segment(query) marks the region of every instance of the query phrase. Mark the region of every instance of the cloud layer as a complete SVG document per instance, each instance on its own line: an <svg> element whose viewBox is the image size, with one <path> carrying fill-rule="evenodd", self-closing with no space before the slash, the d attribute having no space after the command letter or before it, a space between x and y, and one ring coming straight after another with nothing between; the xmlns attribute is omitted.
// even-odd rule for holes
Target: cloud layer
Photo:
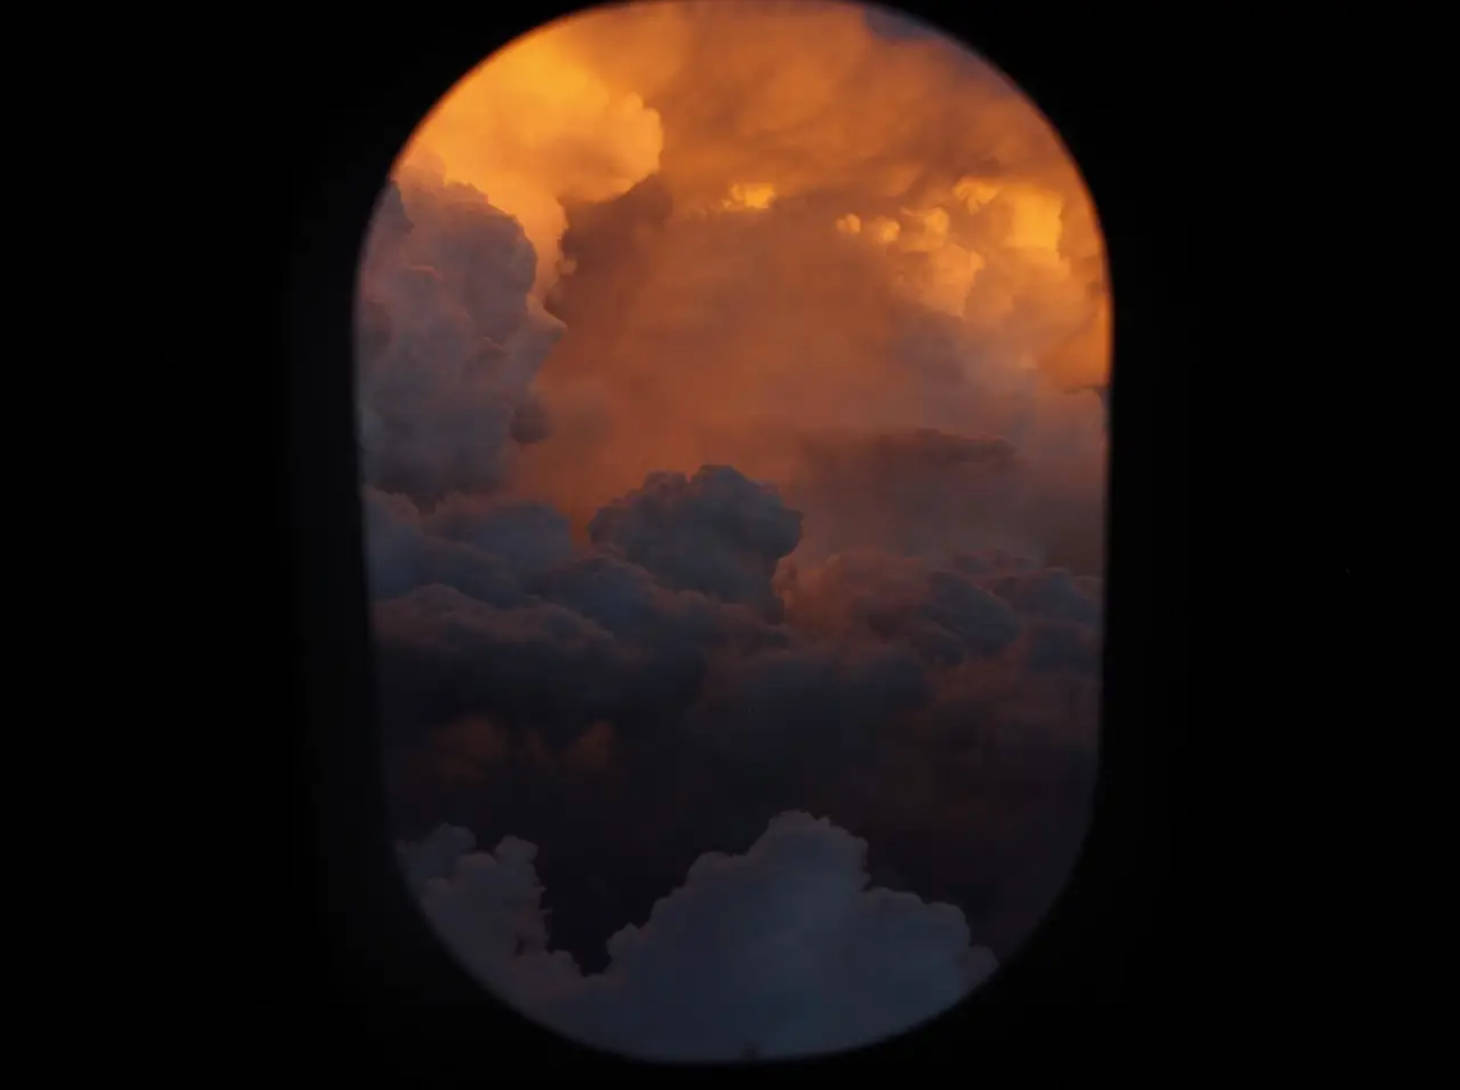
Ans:
<svg viewBox="0 0 1460 1090"><path fill-rule="evenodd" d="M369 494L369 510L395 513L394 532L372 535L378 673L388 734L406 755L396 800L409 829L446 821L528 835L545 846L554 885L582 899L563 908L571 947L579 958L602 930L605 905L638 912L652 886L707 838L742 835L783 808L812 804L869 835L899 840L898 866L947 898L973 896L971 914L1001 951L1020 938L1053 891L1026 858L1066 854L1079 839L1092 775L1099 660L1099 585L998 550L959 554L949 566L872 550L833 555L819 564L784 565L761 589L771 594L773 620L756 594L750 604L673 586L676 569L649 570L615 550L570 542L560 515L513 501L450 502L423 517L406 500ZM712 502L681 478L641 512L654 488L636 490L606 510L663 525L670 558L682 555L674 527L685 524L713 573L760 534L795 523L775 494L737 476ZM612 861L638 855L639 884L608 878ZM730 480L724 467L694 478Z"/></svg>
<svg viewBox="0 0 1460 1090"><path fill-rule="evenodd" d="M604 973L584 975L566 953L551 951L534 863L535 845L506 837L492 853L471 851L475 839L465 829L442 827L420 843L401 845L402 864L428 918L449 948L499 996L541 1021L586 1043L639 1058L709 1062L815 1054L860 1045L906 1030L945 1010L990 974L997 964L989 950L973 946L963 914L951 904L928 904L914 894L868 887L865 843L830 823L799 811L777 815L744 854L703 854L690 867L682 885L656 903L645 924L625 926L608 941L610 961Z"/></svg>

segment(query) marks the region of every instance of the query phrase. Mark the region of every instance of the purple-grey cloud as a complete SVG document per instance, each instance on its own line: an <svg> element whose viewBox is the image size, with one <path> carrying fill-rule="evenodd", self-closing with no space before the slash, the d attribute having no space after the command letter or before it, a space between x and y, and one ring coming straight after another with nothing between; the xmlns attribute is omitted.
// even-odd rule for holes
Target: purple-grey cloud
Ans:
<svg viewBox="0 0 1460 1090"><path fill-rule="evenodd" d="M402 864L429 920L448 948L501 999L578 1041L637 1058L705 1062L812 1055L864 1044L907 1030L948 1009L991 973L997 964L988 949L974 946L963 914L952 904L927 903L914 894L868 887L866 843L823 819L792 811L777 816L743 855L708 852L693 862L682 885L657 902L645 923L622 928L608 942L610 961L605 972L585 976L567 954L551 951L534 864L535 846L506 837L493 853L470 852L470 833L443 828L419 844L401 846Z"/></svg>

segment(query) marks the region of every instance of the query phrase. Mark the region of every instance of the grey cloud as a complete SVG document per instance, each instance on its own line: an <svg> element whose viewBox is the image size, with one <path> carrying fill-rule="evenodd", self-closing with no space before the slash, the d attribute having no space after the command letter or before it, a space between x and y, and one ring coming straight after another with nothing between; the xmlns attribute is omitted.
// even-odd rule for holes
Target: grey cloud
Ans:
<svg viewBox="0 0 1460 1090"><path fill-rule="evenodd" d="M424 522L429 531L449 540L460 542L499 559L515 572L525 577L535 575L567 560L575 550L568 521L550 505L531 502L500 502L478 496L453 496L438 506Z"/></svg>
<svg viewBox="0 0 1460 1090"><path fill-rule="evenodd" d="M567 953L547 951L548 930L541 904L542 891L533 864L537 846L514 837L504 838L493 853L472 852L476 839L467 829L443 825L420 844L398 844L398 859L427 919L467 970L503 998L523 1007L554 998L556 992L581 987L581 974Z"/></svg>
<svg viewBox="0 0 1460 1090"><path fill-rule="evenodd" d="M606 629L562 606L539 601L507 610L469 597L450 587L431 584L376 605L374 623L382 694L389 721L439 722L485 710L507 721L539 726L552 738L564 740L595 719L614 718L628 709L652 707L659 692L671 680L655 674L643 653L616 640Z"/></svg>
<svg viewBox="0 0 1460 1090"><path fill-rule="evenodd" d="M625 639L670 648L728 646L744 649L785 643L785 632L764 622L747 606L716 601L696 591L673 591L656 583L647 570L613 555L589 554L552 569L533 582L533 589L545 598L571 608Z"/></svg>
<svg viewBox="0 0 1460 1090"><path fill-rule="evenodd" d="M928 576L929 596L921 612L930 621L954 636L961 646L975 653L992 653L1007 645L1016 635L1018 626L1012 611L995 597L985 593L967 579L953 572L935 571Z"/></svg>
<svg viewBox="0 0 1460 1090"><path fill-rule="evenodd" d="M511 438L520 445L527 445L543 441L552 434L551 420L546 408L539 399L529 396L515 409L510 428Z"/></svg>
<svg viewBox="0 0 1460 1090"><path fill-rule="evenodd" d="M690 479L679 473L653 473L638 489L600 509L588 526L592 540L650 571L669 588L699 591L722 601L746 603L774 616L780 609L771 584L777 561L795 547L800 531L801 514L785 506L773 490L751 481L729 466L704 466Z"/></svg>
<svg viewBox="0 0 1460 1090"><path fill-rule="evenodd" d="M448 585L471 597L500 606L511 606L526 600L518 582L518 576L502 558L467 545L433 536L425 530L420 514L408 498L367 488L362 495L365 513L367 574L372 598L383 599L399 596L417 587L436 583Z"/></svg>
<svg viewBox="0 0 1460 1090"><path fill-rule="evenodd" d="M544 571L518 572L528 562L501 545L535 541L542 526L530 508L512 506L494 511L515 533L481 533L481 521L455 528L508 554L507 560L466 544L411 534L410 524L391 526L393 537L378 533L372 574L378 595L389 589L395 596L377 603L374 622L381 688L389 722L424 726L467 714L487 714L512 725L541 728L559 742L593 720L604 719L641 732L694 701L712 653L735 654L786 643L786 634L743 606L718 602L696 592L672 591L656 584L646 571L617 557L588 553Z"/></svg>
<svg viewBox="0 0 1460 1090"><path fill-rule="evenodd" d="M1100 616L1098 596L1090 594L1099 584L1087 578L1077 583L1067 570L1052 568L1040 570L994 574L980 578L979 582L990 591L1011 604L1020 614L1052 620L1063 620L1089 624L1097 623Z"/></svg>
<svg viewBox="0 0 1460 1090"><path fill-rule="evenodd" d="M1059 875L1031 871L1030 854L1064 860L1073 849L1093 773L1099 632L1078 618L1098 601L1099 581L1034 568L1027 558L995 550L959 555L949 567L878 553L847 554L819 565L785 563L770 591L786 599L786 623L770 624L757 608L675 588L616 549L580 551L547 566L572 544L551 509L478 498L450 498L424 519L403 496L374 495L377 516L417 550L411 577L427 583L419 557L444 548L489 565L516 597L479 601L439 586L418 586L381 605L377 633L387 722L414 735L465 716L490 716L507 733L512 760L490 759L471 781L410 787L413 829L447 819L498 832L524 829L547 846L550 882L574 901L563 909L573 953L586 965L606 934L706 843L736 842L782 808L811 805L884 845L895 866L933 896L956 900L1001 953L1020 938L1056 888ZM615 776L631 777L636 789L565 780L564 749L602 720L613 724ZM716 509L740 513L747 504L685 504L691 482L680 477L658 508L634 493L621 502L643 523L684 521L739 541L756 534L718 529ZM634 852L619 851L608 835L589 837L551 816L567 804L614 829L633 830ZM559 769L534 763L534 731L558 756ZM636 859L643 879L612 877ZM390 533L377 533L381 555L390 556ZM635 890L601 896L595 883Z"/></svg>
<svg viewBox="0 0 1460 1090"><path fill-rule="evenodd" d="M357 338L357 389L363 465L367 483L407 494L421 503L433 503L450 493L498 487L505 475L516 406L526 401L533 376L559 334L562 324L528 303L536 256L518 224L468 186L431 184L418 178L405 193L390 185L370 229L361 266Z"/></svg>
<svg viewBox="0 0 1460 1090"><path fill-rule="evenodd" d="M989 950L971 945L968 924L956 906L925 902L914 894L867 888L866 843L828 822L797 811L778 815L744 855L704 854L690 867L684 884L656 903L645 924L625 927L610 939L607 971L584 977L566 954L549 952L531 845L509 836L493 853L460 854L445 876L414 880L427 917L466 967L507 1002L575 1039L637 1058L710 1062L816 1054L864 1044L911 1028L953 1005L992 973L997 964ZM429 848L463 848L461 831L436 835ZM419 876L421 848L401 848L407 871ZM431 863L441 873L439 849Z"/></svg>

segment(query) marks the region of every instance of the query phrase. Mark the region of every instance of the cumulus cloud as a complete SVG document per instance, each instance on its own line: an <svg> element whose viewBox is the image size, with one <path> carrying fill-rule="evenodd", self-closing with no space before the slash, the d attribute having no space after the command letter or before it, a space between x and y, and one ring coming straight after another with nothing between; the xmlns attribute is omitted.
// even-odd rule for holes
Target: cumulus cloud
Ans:
<svg viewBox="0 0 1460 1090"><path fill-rule="evenodd" d="M799 537L801 514L786 507L773 490L749 480L729 466L704 466L691 479L677 473L655 473L639 489L601 509L588 526L594 543L619 553L648 570L669 587L699 591L719 600L749 604L773 615L780 608L770 585L778 559L793 550Z"/></svg>
<svg viewBox="0 0 1460 1090"><path fill-rule="evenodd" d="M820 237L824 225L803 207L776 207L744 226L715 218L660 222L663 210L645 197L624 200L623 222L614 222L614 206L599 206L580 232L576 222L563 243L578 264L552 304L568 326L536 388L559 426L552 441L535 445L519 460L516 486L523 494L548 497L581 526L602 505L658 468L688 472L702 464L730 463L754 479L775 483L790 503L807 512L806 546L827 550L864 546L931 549L938 541L961 537L961 549L994 544L1036 552L1060 535L1061 519L1086 528L1085 570L1098 571L1105 434L1101 405L1089 394L1065 394L997 342L963 323L891 294L878 252L840 252ZM963 458L946 458L952 445L963 445Z"/></svg>
<svg viewBox="0 0 1460 1090"><path fill-rule="evenodd" d="M536 259L519 225L471 188L414 175L406 185L388 187L370 229L361 266L357 320L356 380L364 476L368 484L430 504L451 492L498 488L506 473L517 409L532 403L529 391L533 377L561 331L561 323L527 299Z"/></svg>
<svg viewBox="0 0 1460 1090"><path fill-rule="evenodd" d="M577 611L624 639L669 648L725 646L743 650L786 643L787 634L759 618L753 610L740 604L717 601L698 591L672 590L656 582L648 570L611 555L590 554L551 569L532 584L539 595Z"/></svg>
<svg viewBox="0 0 1460 1090"><path fill-rule="evenodd" d="M450 950L500 998L579 1041L638 1058L706 1062L808 1055L859 1045L904 1031L946 1010L989 976L997 964L988 949L973 946L963 913L950 904L927 903L913 894L868 887L865 843L825 820L790 811L776 817L744 855L705 853L689 869L684 884L656 903L645 924L624 926L608 943L610 962L604 973L584 976L568 955L550 951L532 845L509 836L491 853L470 851L474 840L466 830L442 827L420 844L401 846L402 865L426 915Z"/></svg>
<svg viewBox="0 0 1460 1090"><path fill-rule="evenodd" d="M1000 548L987 549L955 552L951 559L952 567L965 574L977 576L982 575L1033 570L1037 566L1031 558Z"/></svg>
<svg viewBox="0 0 1460 1090"><path fill-rule="evenodd" d="M467 969L497 994L526 1007L581 984L578 967L566 953L547 951L548 930L541 904L542 891L533 866L537 846L513 837L504 838L493 853L472 852L476 840L468 830L444 825L420 843L400 845L398 853L402 869L427 918Z"/></svg>
<svg viewBox="0 0 1460 1090"><path fill-rule="evenodd" d="M1077 582L1067 570L1050 569L984 575L978 580L983 586L1009 603L1022 614L1052 620L1064 620L1094 625L1099 619L1098 581L1087 579Z"/></svg>
<svg viewBox="0 0 1460 1090"><path fill-rule="evenodd" d="M448 585L468 596L500 606L516 605L525 599L517 574L504 558L463 543L435 536L424 527L421 515L410 499L366 487L363 494L367 575L372 598L391 598L432 583Z"/></svg>
<svg viewBox="0 0 1460 1090"><path fill-rule="evenodd" d="M561 246L571 271L557 283L550 306L569 324L539 387L565 439L533 450L518 485L557 502L577 524L650 471L726 462L789 489L799 476L798 433L831 425L887 433L923 428L1002 436L1022 451L1033 486L1055 507L1071 495L1101 498L1104 418L1096 398L1061 392L1106 382L1109 363L1108 294L1099 228L1084 184L1052 129L1023 96L992 69L936 34L892 34L854 5L747 3L727 7L692 3L621 5L561 21L543 34L615 93L639 95L659 119L663 144L655 168L615 199L569 202Z"/></svg>
<svg viewBox="0 0 1460 1090"><path fill-rule="evenodd" d="M1063 852L1083 815L1051 816L1066 797L1082 800L1092 779L1099 661L1099 580L1074 578L1002 549L957 554L948 565L870 550L835 555L820 563L783 563L767 589L785 613L774 623L757 607L676 588L615 550L572 548L561 515L522 502L452 498L424 518L402 497L367 493L368 509L396 517L394 534L372 531L377 584L395 572L394 596L377 606L376 633L386 723L419 750L407 808L417 826L447 812L485 828L528 828L567 855L549 855L554 884L575 896L568 910L574 955L583 959L605 905L631 909L647 876L706 836L732 836L782 807L812 804L875 835L926 886L967 906L999 950L1016 940L1053 892L1024 856ZM683 478L651 503L641 491L621 499L645 532L673 542L680 523L744 543L745 510L779 511L778 501L741 478L726 494L738 502L710 503ZM655 856L639 883L605 894L606 871L625 854ZM622 844L553 817L565 807L631 835ZM946 851L906 837L942 822ZM977 821L959 809L978 799Z"/></svg>
<svg viewBox="0 0 1460 1090"><path fill-rule="evenodd" d="M952 666L967 656L992 655L1015 641L1021 624L1010 603L976 585L968 576L956 571L931 568L921 560L873 551L860 551L834 555L821 565L789 568L777 584L787 600L788 617L799 627L827 635L858 633L911 647L932 663Z"/></svg>
<svg viewBox="0 0 1460 1090"><path fill-rule="evenodd" d="M622 193L656 170L663 140L659 115L634 91L614 88L569 49L556 28L544 28L511 42L462 79L413 134L396 167L397 174L436 173L479 190L521 225L537 258L527 280L539 300L559 273L559 241L566 223L563 201L601 201Z"/></svg>
<svg viewBox="0 0 1460 1090"><path fill-rule="evenodd" d="M375 608L373 624L387 719L424 726L479 713L562 740L594 720L628 723L639 730L693 701L712 650L739 653L787 644L788 636L761 616L779 607L769 583L776 554L792 546L797 519L768 492L727 469L702 472L692 482L655 480L606 511L595 532L609 552L575 547L565 519L546 505L478 496L452 496L424 517L407 498L366 489L367 560Z"/></svg>
<svg viewBox="0 0 1460 1090"><path fill-rule="evenodd" d="M506 609L467 596L450 587L434 583L375 605L374 623L380 683L388 719L422 723L443 722L461 715L488 710L508 721L537 726L562 739L593 720L616 717L631 707L646 715L683 680L662 671L665 664L614 638L612 633L579 614L552 603L538 601Z"/></svg>

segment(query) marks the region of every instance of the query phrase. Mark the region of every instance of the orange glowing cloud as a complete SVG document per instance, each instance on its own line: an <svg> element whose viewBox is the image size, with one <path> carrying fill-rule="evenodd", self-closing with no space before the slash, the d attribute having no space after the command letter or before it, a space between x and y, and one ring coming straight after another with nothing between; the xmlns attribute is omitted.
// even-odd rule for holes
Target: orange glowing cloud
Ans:
<svg viewBox="0 0 1460 1090"><path fill-rule="evenodd" d="M663 141L659 116L635 93L615 90L565 47L551 26L510 43L458 83L417 129L396 165L398 175L425 170L479 189L493 205L517 219L537 251L539 291L556 276L559 240L567 223L562 201L602 201L619 195L657 169Z"/></svg>
<svg viewBox="0 0 1460 1090"><path fill-rule="evenodd" d="M1099 495L1104 475L1103 416L1098 400L1070 392L1109 381L1110 305L1098 218L1075 165L1046 118L998 72L950 40L931 33L889 39L871 30L861 7L844 3L670 0L596 8L549 24L502 49L462 80L424 121L395 167L399 180L419 171L470 185L521 224L538 258L532 296L566 325L534 382L554 424L553 438L526 450L514 475L515 492L556 503L581 527L597 506L637 485L648 472L724 462L791 488L805 476L799 435L827 427L879 432L921 428L1008 436L1040 474Z"/></svg>

